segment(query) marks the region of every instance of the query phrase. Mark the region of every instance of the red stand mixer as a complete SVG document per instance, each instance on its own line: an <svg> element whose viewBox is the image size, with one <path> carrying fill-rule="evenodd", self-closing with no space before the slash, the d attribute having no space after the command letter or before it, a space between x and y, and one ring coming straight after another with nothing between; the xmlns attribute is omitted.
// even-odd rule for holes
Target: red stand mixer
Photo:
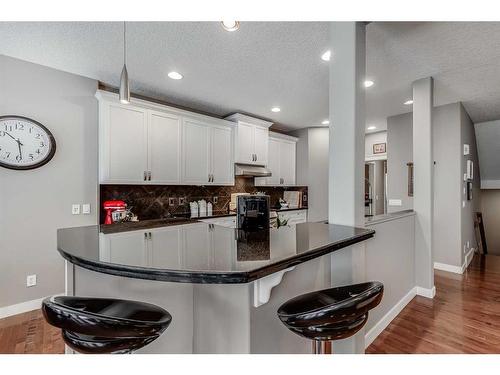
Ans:
<svg viewBox="0 0 500 375"><path fill-rule="evenodd" d="M113 219L113 212L117 211L121 211L125 212L126 210L127 205L124 201L120 200L111 200L103 202L103 207L106 212L106 214L104 224L113 224L114 220Z"/></svg>

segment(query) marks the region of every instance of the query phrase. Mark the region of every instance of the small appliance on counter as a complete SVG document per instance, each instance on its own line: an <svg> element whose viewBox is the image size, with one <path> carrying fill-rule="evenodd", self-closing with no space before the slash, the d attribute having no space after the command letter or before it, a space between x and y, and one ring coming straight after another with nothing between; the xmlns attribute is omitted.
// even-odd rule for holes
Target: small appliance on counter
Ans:
<svg viewBox="0 0 500 375"><path fill-rule="evenodd" d="M103 202L103 207L106 212L105 222L103 223L107 225L122 221L126 217L127 213L127 205L124 201L120 200L112 200Z"/></svg>
<svg viewBox="0 0 500 375"><path fill-rule="evenodd" d="M268 229L270 224L270 197L267 195L239 195L237 198L237 209L236 214L237 228L245 230L253 230Z"/></svg>
<svg viewBox="0 0 500 375"><path fill-rule="evenodd" d="M248 196L251 194L249 193L232 193L231 196L230 205L229 203L229 208L231 212L236 212L237 208L238 198L240 196Z"/></svg>

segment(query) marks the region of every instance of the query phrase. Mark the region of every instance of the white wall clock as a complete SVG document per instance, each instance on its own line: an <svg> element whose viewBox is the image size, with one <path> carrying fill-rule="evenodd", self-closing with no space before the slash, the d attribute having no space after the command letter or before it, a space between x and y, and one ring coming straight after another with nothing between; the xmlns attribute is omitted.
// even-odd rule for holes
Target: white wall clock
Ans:
<svg viewBox="0 0 500 375"><path fill-rule="evenodd" d="M54 155L56 150L56 143L52 134L45 126L34 120L20 116L10 115L8 116L0 116L0 166L11 169L20 170L26 170L41 167L50 161Z"/></svg>

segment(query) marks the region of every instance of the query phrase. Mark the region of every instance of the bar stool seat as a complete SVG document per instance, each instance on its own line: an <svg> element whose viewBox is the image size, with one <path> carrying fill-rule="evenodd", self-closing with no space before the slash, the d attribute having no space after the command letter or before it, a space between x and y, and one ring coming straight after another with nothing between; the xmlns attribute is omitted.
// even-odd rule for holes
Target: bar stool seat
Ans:
<svg viewBox="0 0 500 375"><path fill-rule="evenodd" d="M142 302L117 299L59 296L45 299L42 304L42 312L48 323L62 329L62 336L67 345L78 352L94 354L103 353L130 353L149 344L161 335L169 325L172 319L171 315L165 310L155 305Z"/></svg>
<svg viewBox="0 0 500 375"><path fill-rule="evenodd" d="M319 347L317 341L329 341L342 339L352 336L364 326L368 318L368 312L379 304L383 295L383 284L375 281L332 288L313 292L301 295L286 302L278 309L278 317L291 331L301 336L315 341L315 348Z"/></svg>

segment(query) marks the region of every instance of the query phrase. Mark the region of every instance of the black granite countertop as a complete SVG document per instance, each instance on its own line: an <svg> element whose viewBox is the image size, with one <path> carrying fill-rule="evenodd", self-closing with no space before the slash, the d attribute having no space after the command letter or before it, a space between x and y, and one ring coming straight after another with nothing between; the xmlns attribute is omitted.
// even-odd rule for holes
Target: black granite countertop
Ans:
<svg viewBox="0 0 500 375"><path fill-rule="evenodd" d="M62 256L73 264L98 272L126 277L174 282L227 284L246 283L324 255L368 239L374 236L375 230L321 223L306 223L251 232L244 231L201 222L173 223L147 222L140 229L136 227L108 233L105 226L90 226L62 229L58 230L57 237L58 249Z"/></svg>

